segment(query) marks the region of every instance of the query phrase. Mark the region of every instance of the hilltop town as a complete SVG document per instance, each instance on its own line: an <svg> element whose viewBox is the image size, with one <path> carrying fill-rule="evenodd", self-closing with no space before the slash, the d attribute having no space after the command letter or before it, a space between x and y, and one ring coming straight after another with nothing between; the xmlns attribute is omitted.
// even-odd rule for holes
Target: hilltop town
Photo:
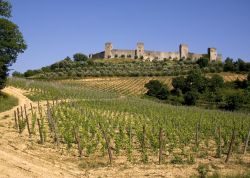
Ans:
<svg viewBox="0 0 250 178"><path fill-rule="evenodd" d="M156 60L162 60L166 59L175 60L179 60L184 59L182 60L193 59L198 59L204 57L208 57L210 61L217 61L222 59L222 56L219 54L217 54L217 49L213 47L209 48L208 49L206 54L200 54L194 53L189 51L189 48L187 44L180 44L179 47L179 51L177 52L165 52L157 51L145 50L144 43L140 42L138 42L135 50L117 49L113 49L113 45L111 42L107 42L106 44L105 42L105 51L100 52L93 54L92 54L88 57L95 59L99 59L120 58L125 58L138 59L151 60L149 61Z"/></svg>

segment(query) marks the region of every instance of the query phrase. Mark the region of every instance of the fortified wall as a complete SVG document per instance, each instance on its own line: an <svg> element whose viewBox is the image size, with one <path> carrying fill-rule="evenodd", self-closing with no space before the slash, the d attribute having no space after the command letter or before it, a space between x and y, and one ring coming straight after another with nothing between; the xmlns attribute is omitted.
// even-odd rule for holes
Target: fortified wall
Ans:
<svg viewBox="0 0 250 178"><path fill-rule="evenodd" d="M182 60L189 59L198 59L205 56L208 56L210 61L214 61L221 60L221 55L218 55L217 52L216 48L208 48L208 50L206 54L200 54L189 52L189 48L188 45L184 44L180 44L179 47L179 51L177 52L167 52L155 51L145 50L144 45L144 43L138 42L135 50L133 50L113 49L113 44L109 42L105 44L105 51L100 52L95 54L91 54L89 58L99 59L120 58L142 59L151 61L154 60L165 60L163 59L177 60L184 59Z"/></svg>

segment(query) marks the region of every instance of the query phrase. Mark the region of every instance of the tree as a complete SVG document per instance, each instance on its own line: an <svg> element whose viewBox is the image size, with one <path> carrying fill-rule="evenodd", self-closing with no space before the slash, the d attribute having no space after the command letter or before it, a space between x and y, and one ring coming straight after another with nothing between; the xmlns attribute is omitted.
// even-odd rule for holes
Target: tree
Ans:
<svg viewBox="0 0 250 178"><path fill-rule="evenodd" d="M24 77L24 74L21 73L17 71L14 71L12 74L13 77L20 77L18 78Z"/></svg>
<svg viewBox="0 0 250 178"><path fill-rule="evenodd" d="M182 76L178 77L177 77L172 80L172 85L177 92L178 88L179 90L183 91L183 90L185 87L185 78Z"/></svg>
<svg viewBox="0 0 250 178"><path fill-rule="evenodd" d="M7 18L11 17L11 8L12 8L11 4L7 1L0 0L0 16L7 17Z"/></svg>
<svg viewBox="0 0 250 178"><path fill-rule="evenodd" d="M167 99L170 93L168 87L166 85L162 85L161 89L159 91L156 96L158 99L165 100Z"/></svg>
<svg viewBox="0 0 250 178"><path fill-rule="evenodd" d="M208 85L210 90L214 92L215 91L220 88L222 88L224 84L224 80L220 75L216 74L215 75L214 74L210 80L209 79L209 83Z"/></svg>
<svg viewBox="0 0 250 178"><path fill-rule="evenodd" d="M207 86L207 80L200 70L192 70L187 77L185 83L185 87L183 93L184 93L188 91L199 91L197 92L202 93L206 90Z"/></svg>
<svg viewBox="0 0 250 178"><path fill-rule="evenodd" d="M8 1L2 0L0 0L0 16L3 18L0 18L0 90L4 88L7 79L8 73L8 69L12 64L16 62L16 59L19 53L23 53L27 46L20 31L19 30L18 26L7 19L5 18L9 18L11 15L11 5Z"/></svg>
<svg viewBox="0 0 250 178"><path fill-rule="evenodd" d="M73 55L73 58L75 62L87 61L88 59L88 58L85 54L79 53L77 53Z"/></svg>
<svg viewBox="0 0 250 178"><path fill-rule="evenodd" d="M188 91L184 96L184 104L189 105L195 105L198 98L198 93L195 91Z"/></svg>
<svg viewBox="0 0 250 178"><path fill-rule="evenodd" d="M250 83L250 73L249 71L247 78L247 79Z"/></svg>
<svg viewBox="0 0 250 178"><path fill-rule="evenodd" d="M235 69L234 62L233 64L233 59L228 57L227 57L225 61L224 68L224 70L225 72L230 71L234 71Z"/></svg>
<svg viewBox="0 0 250 178"><path fill-rule="evenodd" d="M150 80L149 82L145 84L145 86L148 90L146 94L150 96L156 96L157 94L160 90L162 86L161 82L157 80Z"/></svg>
<svg viewBox="0 0 250 178"><path fill-rule="evenodd" d="M167 85L164 84L157 80L150 80L149 82L145 84L145 86L148 90L146 94L150 96L153 96L159 99L164 100L168 98L169 94L169 90L167 86Z"/></svg>
<svg viewBox="0 0 250 178"><path fill-rule="evenodd" d="M206 58L201 58L199 59L198 59L197 63L200 67L201 68L207 67L209 63L209 60Z"/></svg>
<svg viewBox="0 0 250 178"><path fill-rule="evenodd" d="M242 97L240 95L236 94L232 94L226 97L226 102L225 109L231 111L237 110L241 107L241 103Z"/></svg>
<svg viewBox="0 0 250 178"><path fill-rule="evenodd" d="M237 69L239 71L248 71L247 65L242 59L238 59L236 63Z"/></svg>

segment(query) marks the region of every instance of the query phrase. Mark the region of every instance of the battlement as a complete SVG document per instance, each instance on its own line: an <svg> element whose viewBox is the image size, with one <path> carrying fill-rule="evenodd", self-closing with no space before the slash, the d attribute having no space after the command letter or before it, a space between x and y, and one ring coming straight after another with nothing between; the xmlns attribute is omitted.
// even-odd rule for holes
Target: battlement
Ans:
<svg viewBox="0 0 250 178"><path fill-rule="evenodd" d="M106 44L105 42L105 51L104 51L94 54L89 55L93 58L99 58L103 59L114 58L127 58L136 59L151 60L149 61L156 60L162 60L166 59L175 60L198 59L204 56L209 56L209 61L214 61L221 60L221 55L217 53L217 49L215 48L208 48L208 50L206 54L200 54L189 52L189 48L187 44L180 44L179 47L179 51L177 52L165 52L157 51L145 50L144 43L140 42L137 43L136 48L135 50L117 49L113 49L113 45L111 42L107 42Z"/></svg>

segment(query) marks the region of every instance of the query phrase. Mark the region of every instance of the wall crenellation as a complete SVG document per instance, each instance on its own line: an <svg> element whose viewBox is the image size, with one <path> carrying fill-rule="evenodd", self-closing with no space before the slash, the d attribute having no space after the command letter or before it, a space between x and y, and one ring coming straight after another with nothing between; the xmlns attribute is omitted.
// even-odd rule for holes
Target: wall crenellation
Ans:
<svg viewBox="0 0 250 178"><path fill-rule="evenodd" d="M208 50L207 54L200 54L189 52L189 48L187 44L180 44L179 47L179 51L177 52L167 52L155 51L145 50L144 45L144 43L140 42L137 43L136 48L135 50L114 49L113 50L113 46L111 42L107 42L106 44L105 42L105 51L100 52L95 54L88 55L92 58L99 58L103 59L114 58L126 58L150 60L150 61L155 60L161 60L168 59L177 60L184 59L182 60L189 59L198 59L204 56L208 56L210 61L214 61L221 60L221 55L217 55L217 49L215 48L208 48Z"/></svg>

